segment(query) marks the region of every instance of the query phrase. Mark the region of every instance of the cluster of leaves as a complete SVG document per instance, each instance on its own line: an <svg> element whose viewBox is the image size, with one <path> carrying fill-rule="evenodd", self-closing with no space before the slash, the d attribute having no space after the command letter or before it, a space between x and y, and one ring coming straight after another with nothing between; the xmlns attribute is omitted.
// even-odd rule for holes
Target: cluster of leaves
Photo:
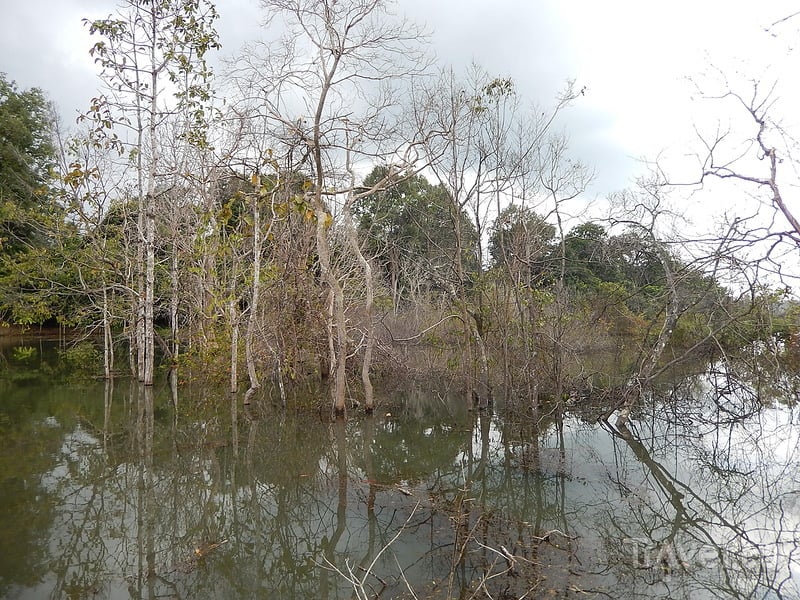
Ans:
<svg viewBox="0 0 800 600"><path fill-rule="evenodd" d="M378 189L357 205L354 210L367 254L378 263L383 282L392 289L395 303L411 300L414 288L426 292L447 289L455 274L452 270L453 258L461 251L464 264L472 271L477 270L477 259L474 249L478 239L475 228L464 211L454 215L454 203L443 186L431 184L423 175L409 173L396 184L386 189ZM371 189L386 178L389 167L378 166L364 179L363 188ZM461 248L455 232L457 218L462 233Z"/></svg>
<svg viewBox="0 0 800 600"><path fill-rule="evenodd" d="M57 263L51 260L49 254L55 243L51 233L64 223L64 211L53 188L56 155L53 140L52 108L40 89L21 90L3 74L0 74L0 319L9 320L24 324L41 323L59 312L56 307L60 299L52 293L51 281L58 280L60 274Z"/></svg>
<svg viewBox="0 0 800 600"><path fill-rule="evenodd" d="M707 338L711 344L728 351L777 336L790 341L789 322L773 317L781 302L768 290L753 299L737 299L716 280L670 250L667 244L633 228L612 236L600 223L588 222L577 225L560 238L554 225L529 208L511 203L497 216L489 235L490 270L487 274L477 267L474 250L478 238L467 216L462 214L462 231L469 232L462 243L470 284L466 289L476 297L475 314L481 328L498 315L487 314L494 309L478 296L487 295L487 287L510 284L517 289L527 289L524 303L537 305L534 327L543 325L538 321L553 310L554 286L566 291L572 320L600 323L613 334L646 339L656 335L671 293L678 295L680 316L671 342L676 346L688 348ZM452 211L454 206L441 186L433 186L422 176L414 173L389 189L376 191L356 208L364 247L377 261L384 284L392 290L395 303L407 301L411 287L422 288L423 294L445 289L456 249ZM385 178L386 167L378 167L363 181L366 189ZM743 315L728 326L731 315Z"/></svg>

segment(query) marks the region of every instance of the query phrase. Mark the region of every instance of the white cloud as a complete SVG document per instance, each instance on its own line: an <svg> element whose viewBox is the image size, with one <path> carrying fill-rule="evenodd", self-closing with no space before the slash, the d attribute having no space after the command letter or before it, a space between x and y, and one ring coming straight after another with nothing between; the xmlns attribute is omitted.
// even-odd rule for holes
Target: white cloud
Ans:
<svg viewBox="0 0 800 600"><path fill-rule="evenodd" d="M667 3L618 0L611 2L576 0L466 2L462 0L402 0L396 10L433 28L432 47L442 62L463 66L475 60L492 73L515 78L521 93L546 106L570 78L588 89L565 118L576 157L596 166L598 177L594 192L601 195L625 185L638 170L637 158L654 156L663 149L680 153L693 134L693 123L709 118L708 109L690 101L691 87L685 77L709 70L709 60L726 69L737 64L759 75L766 63L774 66L796 25L783 25L781 38L770 38L762 28L795 10L788 1L765 3L679 0ZM115 11L115 4L109 0L28 0L16 3L6 0L0 25L0 68L23 87L41 86L68 116L85 107L96 92L95 69L87 52L92 42L80 18L105 16ZM223 55L235 53L245 41L259 34L261 17L257 0L219 0L218 5ZM734 62L736 56L743 57L746 62Z"/></svg>

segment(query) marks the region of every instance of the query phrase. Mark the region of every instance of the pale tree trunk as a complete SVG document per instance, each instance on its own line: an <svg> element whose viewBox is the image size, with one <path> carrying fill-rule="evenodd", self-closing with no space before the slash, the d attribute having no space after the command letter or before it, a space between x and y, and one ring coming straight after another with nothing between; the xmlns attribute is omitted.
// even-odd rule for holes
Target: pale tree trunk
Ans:
<svg viewBox="0 0 800 600"><path fill-rule="evenodd" d="M350 176L350 185L351 189L350 196L344 207L344 215L345 227L348 241L363 270L365 286L365 345L361 373L365 396L364 401L365 412L370 413L374 410L374 392L370 374L375 341L373 316L374 310L374 289L371 265L362 252L357 236L357 232L352 219L351 205L354 198L354 192L356 185L356 177L351 160L350 151L348 147L347 156L347 169Z"/></svg>
<svg viewBox="0 0 800 600"><path fill-rule="evenodd" d="M108 290L104 279L103 281L103 302L102 306L103 316L104 348L104 378L107 380L113 378L114 359L113 340L110 315L108 297Z"/></svg>
<svg viewBox="0 0 800 600"><path fill-rule="evenodd" d="M400 294L400 276L399 272L400 266L400 260L398 248L393 241L388 251L390 264L390 282L392 294L393 306L393 311L396 316L399 312Z"/></svg>
<svg viewBox="0 0 800 600"><path fill-rule="evenodd" d="M323 280L329 289L327 322L326 326L328 337L329 363L329 374L333 377L332 396L332 405L334 413L338 416L344 416L346 405L346 374L347 336L343 289L338 280L331 270L329 249L325 224L327 213L321 203L316 211L317 219L317 251Z"/></svg>
<svg viewBox="0 0 800 600"><path fill-rule="evenodd" d="M153 198L148 194L148 208L149 214L146 219L146 260L145 283L144 314L144 342L145 346L144 369L142 381L145 385L152 385L154 378L154 341L155 337L154 330L154 299L155 277L155 219L153 213Z"/></svg>
<svg viewBox="0 0 800 600"><path fill-rule="evenodd" d="M246 362L250 385L245 395L244 403L249 404L252 397L260 387L253 349L253 339L257 323L260 293L260 283L262 244L261 227L261 217L258 192L253 197L253 281L248 321L245 336L245 346Z"/></svg>
<svg viewBox="0 0 800 600"><path fill-rule="evenodd" d="M140 139L137 159L139 163L139 195L137 225L136 276L137 291L135 312L136 316L135 329L136 368L137 378L140 382L144 382L146 361L145 306L146 289L145 266L145 249L146 245L145 216L147 209L146 196L144 190L142 158L143 143Z"/></svg>
<svg viewBox="0 0 800 600"><path fill-rule="evenodd" d="M159 135L169 116L176 108L159 108L160 80L167 75L178 100L177 108L198 105L197 96L208 90L208 71L203 57L206 51L219 47L213 25L216 14L205 0L190 2L128 0L121 3L116 17L89 21L89 34L99 34L105 39L96 43L90 51L102 68L101 76L111 92L96 99L90 112L101 120L95 132L109 130L111 144L119 149L128 148L137 168L136 193L138 202L135 298L133 304L132 359L138 379L145 385L152 385L155 371L155 337L154 324L156 241L156 195L160 168ZM116 124L131 129L135 138L131 147L127 148L127 141L112 134ZM183 87L177 76L182 73L186 76Z"/></svg>
<svg viewBox="0 0 800 600"><path fill-rule="evenodd" d="M478 352L478 365L479 369L478 388L478 403L479 409L483 410L487 408L491 400L491 392L489 382L489 373L487 353L485 343L482 335L477 326L471 325Z"/></svg>
<svg viewBox="0 0 800 600"><path fill-rule="evenodd" d="M325 180L325 166L323 162L322 149L323 144L321 127L327 96L331 88L334 74L337 69L341 55L336 55L331 65L326 70L314 120L314 136L312 144L316 179L316 187L313 199L313 206L316 217L316 233L317 251L322 277L331 292L331 321L329 325L329 346L331 350L331 371L333 376L332 403L334 412L338 417L345 414L346 385L347 334L344 301L344 294L341 284L331 268L330 247L328 236L329 215L322 197ZM334 327L336 331L335 339L333 335Z"/></svg>
<svg viewBox="0 0 800 600"><path fill-rule="evenodd" d="M137 338L138 332L138 308L139 304L138 287L138 243L131 244L127 236L124 236L123 254L126 262L125 275L126 299L130 298L130 305L127 312L124 316L123 331L128 342L127 349L128 367L132 378L138 378L137 364L138 360ZM136 238L138 242L138 231Z"/></svg>
<svg viewBox="0 0 800 600"><path fill-rule="evenodd" d="M138 379L138 359L139 354L137 346L138 340L138 318L134 325L134 332L132 336L129 336L129 367L132 374L137 376Z"/></svg>
<svg viewBox="0 0 800 600"><path fill-rule="evenodd" d="M345 315L344 296L342 286L335 277L330 277L336 281L333 298L333 315L336 331L336 359L334 377L334 392L333 407L336 415L343 416L346 408L346 360L348 352L347 328Z"/></svg>
<svg viewBox="0 0 800 600"><path fill-rule="evenodd" d="M206 201L206 214L210 216L209 227L214 233L209 238L202 258L203 272L201 279L203 288L200 293L202 298L201 321L201 336L203 340L207 339L207 329L212 318L212 310L215 296L219 287L219 278L217 272L217 258L219 251L220 240L218 230L218 224L215 217L213 202L210 198Z"/></svg>
<svg viewBox="0 0 800 600"><path fill-rule="evenodd" d="M348 241L364 272L365 286L365 345L361 373L365 396L364 400L366 412L371 413L374 409L374 393L370 375L372 358L375 342L373 317L374 313L374 290L371 265L364 256L359 245L355 228L352 222L352 218L348 205L345 209L345 223Z"/></svg>
<svg viewBox="0 0 800 600"><path fill-rule="evenodd" d="M200 246L202 252L199 262L201 273L196 281L199 288L196 292L198 307L199 324L195 325L189 339L189 344L197 338L201 345L208 341L208 327L212 323L216 297L221 291L220 287L222 284L217 269L217 262L221 241L220 225L217 220L214 195L218 190L218 173L213 167L209 167L206 154L202 154L202 169L204 173L209 173L200 186L200 191L203 209L203 221L206 225L195 234L194 243Z"/></svg>
<svg viewBox="0 0 800 600"><path fill-rule="evenodd" d="M228 304L228 309L229 323L231 331L230 378L230 393L235 395L238 391L238 355L239 333L239 319L235 289L235 278L232 278Z"/></svg>
<svg viewBox="0 0 800 600"><path fill-rule="evenodd" d="M142 381L145 385L153 385L155 364L154 355L155 340L154 325L155 254L155 242L156 232L155 209L156 178L158 173L159 159L159 149L156 137L157 127L159 80L159 73L156 42L158 38L157 19L154 6L154 12L151 16L150 31L151 35L150 54L150 103L148 117L148 141L149 151L147 175L147 188L144 205L145 236L144 243L145 248L144 317L143 331L144 343L144 359Z"/></svg>
<svg viewBox="0 0 800 600"><path fill-rule="evenodd" d="M179 288L178 261L178 243L176 237L173 241L171 266L170 267L171 292L170 307L171 343L172 360L175 361L179 353L178 328Z"/></svg>
<svg viewBox="0 0 800 600"><path fill-rule="evenodd" d="M311 165L309 200L316 218L316 248L321 280L329 294L329 312L326 324L331 361L330 372L332 376L331 397L334 412L340 416L345 413L348 341L344 291L337 264L332 261L332 244L329 234L334 209L335 197L355 190L341 189L339 179L341 150L356 150L350 142L363 143L362 157L370 157L376 162L394 161L398 148L393 139L395 124L391 113L395 104L394 89L396 82L419 74L424 57L414 43L423 33L403 19L396 19L386 2L353 0L310 2L303 0L261 0L274 17L283 17L281 25L291 32L286 38L289 54L280 61L266 60L267 79L274 79L264 89L270 91L265 103L280 130L296 132L297 147ZM312 110L310 122L282 112L291 94ZM375 102L366 107L343 99L364 98L378 91ZM317 49L313 56L300 50L301 46ZM342 140L352 132L358 137ZM329 102L331 92L335 99Z"/></svg>
<svg viewBox="0 0 800 600"><path fill-rule="evenodd" d="M365 408L366 412L371 413L374 409L374 394L370 374L372 361L372 357L375 344L374 325L374 293L371 266L359 250L357 254L362 266L364 273L366 289L365 310L366 325L367 329L364 355L362 365L362 381L364 386L365 396Z"/></svg>

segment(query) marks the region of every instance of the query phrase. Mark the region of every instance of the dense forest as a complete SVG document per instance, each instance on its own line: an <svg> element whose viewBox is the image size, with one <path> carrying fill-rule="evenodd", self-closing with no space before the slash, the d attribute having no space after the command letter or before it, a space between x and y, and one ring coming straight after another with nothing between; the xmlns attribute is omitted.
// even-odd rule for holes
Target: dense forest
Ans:
<svg viewBox="0 0 800 600"><path fill-rule="evenodd" d="M377 386L422 384L457 393L480 409L499 398L537 407L542 396L570 399L602 388L608 401L601 413L627 416L644 390L667 370L699 357L708 362L748 356L764 370L797 366L799 314L784 266L796 264L800 227L782 196L780 172L790 168L763 96L729 91L754 128L742 134L756 162L730 163L712 140L696 180L738 180L754 197L752 211L698 228L684 223L670 200L674 187L660 169L588 210L585 194L594 172L570 152L565 116L585 91L569 84L545 107L520 96L513 80L474 66L461 74L427 56L423 31L396 16L384 0L261 0L274 41L249 47L217 74L208 65L218 47L216 6L206 0L125 0L113 17L85 22L96 43L87 50L100 69L99 87L73 131L66 133L44 91L18 89L10 74L0 75L0 321L29 328L57 323L96 343L105 378L124 372L151 386L161 369L178 368L184 377L225 380L236 401L252 402L271 396L286 405L293 386L322 381L337 414L355 405L373 411Z"/></svg>

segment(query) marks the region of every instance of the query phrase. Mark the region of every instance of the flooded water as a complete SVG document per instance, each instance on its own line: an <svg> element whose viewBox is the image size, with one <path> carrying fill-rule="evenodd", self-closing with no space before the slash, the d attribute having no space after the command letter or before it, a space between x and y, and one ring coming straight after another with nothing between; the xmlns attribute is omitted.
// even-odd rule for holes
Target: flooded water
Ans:
<svg viewBox="0 0 800 600"><path fill-rule="evenodd" d="M149 390L124 380L108 384L62 378L46 346L20 345L4 349L0 385L0 598L63 598L284 598L800 598L800 434L793 398L771 392L770 401L723 370L685 378L655 394L623 430L580 419L584 398L533 413L526 405L495 407L493 414L467 412L460 402L410 392L384 402L377 415L333 422L316 412L266 407L250 414L223 392L164 380Z"/></svg>

